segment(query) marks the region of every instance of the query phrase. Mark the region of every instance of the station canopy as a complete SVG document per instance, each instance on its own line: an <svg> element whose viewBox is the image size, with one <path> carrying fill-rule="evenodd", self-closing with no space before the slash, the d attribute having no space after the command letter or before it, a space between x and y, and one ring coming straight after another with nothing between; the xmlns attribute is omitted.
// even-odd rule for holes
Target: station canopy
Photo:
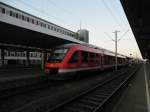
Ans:
<svg viewBox="0 0 150 112"><path fill-rule="evenodd" d="M131 27L137 42L143 58L146 59L150 59L150 0L120 0L127 17L130 25Z"/></svg>

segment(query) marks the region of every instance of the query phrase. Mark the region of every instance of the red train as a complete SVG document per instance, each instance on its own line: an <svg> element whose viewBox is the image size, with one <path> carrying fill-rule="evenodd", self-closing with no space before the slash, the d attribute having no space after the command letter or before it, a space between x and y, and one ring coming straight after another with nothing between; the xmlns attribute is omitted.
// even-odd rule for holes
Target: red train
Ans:
<svg viewBox="0 0 150 112"><path fill-rule="evenodd" d="M45 73L49 76L70 76L75 74L78 72L87 71L103 70L109 68L111 68L115 66L115 57L113 52L107 50L94 47L89 45L73 44L65 44L54 49L50 54L51 54L48 58L45 64ZM127 60L125 56L121 55L118 55L118 66L121 66L127 64Z"/></svg>

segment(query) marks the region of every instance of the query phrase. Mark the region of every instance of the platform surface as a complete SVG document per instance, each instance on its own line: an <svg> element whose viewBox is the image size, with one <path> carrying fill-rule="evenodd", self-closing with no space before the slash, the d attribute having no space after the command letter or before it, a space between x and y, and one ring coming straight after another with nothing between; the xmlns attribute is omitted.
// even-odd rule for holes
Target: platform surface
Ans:
<svg viewBox="0 0 150 112"><path fill-rule="evenodd" d="M26 78L30 78L35 77L44 76L44 71L39 68L13 68L15 69L10 68L6 69L7 68L3 69L0 69L0 82L4 82L9 81L18 80Z"/></svg>
<svg viewBox="0 0 150 112"><path fill-rule="evenodd" d="M27 85L30 85L41 82L46 80L46 78L44 72L44 71L39 68L10 68L6 69L6 68L4 69L0 69L0 91L13 88L20 87Z"/></svg>
<svg viewBox="0 0 150 112"><path fill-rule="evenodd" d="M113 110L113 112L150 112L150 96L149 98L150 94L150 62L149 64L147 63L148 64L143 64L142 66L136 74L136 76L134 78L129 84L127 88L123 94L121 96L117 104Z"/></svg>

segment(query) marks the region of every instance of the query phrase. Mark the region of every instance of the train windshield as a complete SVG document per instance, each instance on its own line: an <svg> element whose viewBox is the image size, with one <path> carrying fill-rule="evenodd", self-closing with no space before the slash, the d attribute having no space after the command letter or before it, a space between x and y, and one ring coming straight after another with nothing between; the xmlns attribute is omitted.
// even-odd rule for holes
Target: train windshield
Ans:
<svg viewBox="0 0 150 112"><path fill-rule="evenodd" d="M49 57L48 60L48 62L61 62L63 59L68 49L64 48L60 48L62 49L55 49Z"/></svg>

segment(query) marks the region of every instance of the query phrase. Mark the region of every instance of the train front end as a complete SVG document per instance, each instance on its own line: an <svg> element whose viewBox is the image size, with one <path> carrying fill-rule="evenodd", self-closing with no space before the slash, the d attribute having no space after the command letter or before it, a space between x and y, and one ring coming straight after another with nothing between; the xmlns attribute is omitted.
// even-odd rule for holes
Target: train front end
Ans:
<svg viewBox="0 0 150 112"><path fill-rule="evenodd" d="M59 69L61 69L65 67L65 65L63 61L66 54L68 50L67 48L58 48L54 50L53 50L51 54L50 53L50 57L49 55L45 64L45 70L44 70L46 75L49 76L56 76L60 74L59 71Z"/></svg>

